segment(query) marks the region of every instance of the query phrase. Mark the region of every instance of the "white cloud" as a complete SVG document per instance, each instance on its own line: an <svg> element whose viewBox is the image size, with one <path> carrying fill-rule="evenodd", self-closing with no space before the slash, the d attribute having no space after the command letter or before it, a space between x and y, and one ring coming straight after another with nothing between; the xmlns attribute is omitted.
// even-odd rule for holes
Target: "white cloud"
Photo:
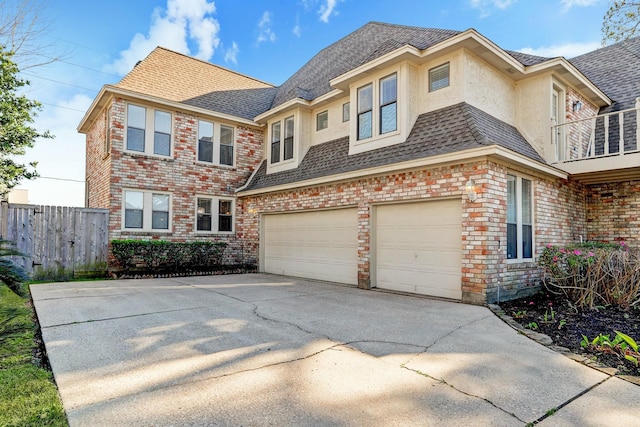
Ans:
<svg viewBox="0 0 640 427"><path fill-rule="evenodd" d="M597 4L599 0L561 0L560 2L563 7L561 11L565 12L567 11L574 6L583 7L593 6L593 5Z"/></svg>
<svg viewBox="0 0 640 427"><path fill-rule="evenodd" d="M271 27L272 26L271 15L269 11L265 11L262 16L258 24L259 36L258 34L257 43L259 44L266 41L275 42L276 36Z"/></svg>
<svg viewBox="0 0 640 427"><path fill-rule="evenodd" d="M302 31L302 30L299 24L296 24L292 30L292 32L297 38L301 37Z"/></svg>
<svg viewBox="0 0 640 427"><path fill-rule="evenodd" d="M331 15L336 15L335 8L339 0L326 0L320 7L318 11L319 16L321 21L327 24Z"/></svg>
<svg viewBox="0 0 640 427"><path fill-rule="evenodd" d="M120 53L120 57L112 63L105 67L105 71L117 73L123 75L130 71L137 62L143 59L157 46L162 46L188 55L192 54L189 48L189 42L193 42L197 48L195 55L198 59L208 60L212 57L220 42L218 35L220 28L218 21L210 16L216 11L214 3L206 0L167 0L166 10L159 7L154 10L151 17L151 23L147 36L139 33L134 35L128 48Z"/></svg>
<svg viewBox="0 0 640 427"><path fill-rule="evenodd" d="M235 41L234 40L231 47L226 50L225 56L224 58L225 62L230 63L237 64L237 56L239 52L239 47Z"/></svg>
<svg viewBox="0 0 640 427"><path fill-rule="evenodd" d="M568 43L561 45L555 45L544 47L532 48L528 47L519 49L520 52L528 54L546 57L555 57L562 56L566 58L571 58L597 49L601 47L601 43L596 41L597 42L577 43Z"/></svg>
<svg viewBox="0 0 640 427"><path fill-rule="evenodd" d="M469 3L472 8L479 9L481 14L480 17L483 18L489 16L491 13L491 9L495 8L503 10L509 7L513 4L517 2L517 0L469 0Z"/></svg>

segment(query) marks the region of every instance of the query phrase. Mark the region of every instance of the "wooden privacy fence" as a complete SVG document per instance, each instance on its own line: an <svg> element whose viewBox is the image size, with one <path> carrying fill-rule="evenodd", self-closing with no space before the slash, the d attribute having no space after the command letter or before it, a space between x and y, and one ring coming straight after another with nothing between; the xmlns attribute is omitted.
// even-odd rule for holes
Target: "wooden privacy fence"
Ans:
<svg viewBox="0 0 640 427"><path fill-rule="evenodd" d="M74 275L82 275L86 272L106 270L108 255L108 209L98 209L49 206L12 204L4 202L0 205L0 238L14 242L17 250L30 257L13 257L14 261L22 266L32 275L46 277L53 272L63 272Z"/></svg>

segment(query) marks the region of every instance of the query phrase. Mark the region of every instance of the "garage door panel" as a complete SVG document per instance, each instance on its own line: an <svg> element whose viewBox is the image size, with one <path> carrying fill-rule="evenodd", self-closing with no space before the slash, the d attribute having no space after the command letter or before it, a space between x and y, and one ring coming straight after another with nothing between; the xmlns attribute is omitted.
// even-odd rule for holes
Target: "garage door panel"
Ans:
<svg viewBox="0 0 640 427"><path fill-rule="evenodd" d="M376 208L376 285L380 288L438 296L461 300L461 200L447 200L382 206Z"/></svg>
<svg viewBox="0 0 640 427"><path fill-rule="evenodd" d="M357 209L341 209L337 210L271 215L265 215L263 225L264 270L270 273L287 275L352 284L357 284Z"/></svg>

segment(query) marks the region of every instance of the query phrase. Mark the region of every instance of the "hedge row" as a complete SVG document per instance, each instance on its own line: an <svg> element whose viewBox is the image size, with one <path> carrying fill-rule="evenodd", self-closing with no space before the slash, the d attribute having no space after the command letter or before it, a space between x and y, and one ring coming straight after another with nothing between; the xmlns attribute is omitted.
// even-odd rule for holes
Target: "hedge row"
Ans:
<svg viewBox="0 0 640 427"><path fill-rule="evenodd" d="M193 242L170 242L159 240L112 240L111 245L111 253L120 269L125 272L155 272L208 271L220 270L226 268L223 263L227 243L203 241Z"/></svg>

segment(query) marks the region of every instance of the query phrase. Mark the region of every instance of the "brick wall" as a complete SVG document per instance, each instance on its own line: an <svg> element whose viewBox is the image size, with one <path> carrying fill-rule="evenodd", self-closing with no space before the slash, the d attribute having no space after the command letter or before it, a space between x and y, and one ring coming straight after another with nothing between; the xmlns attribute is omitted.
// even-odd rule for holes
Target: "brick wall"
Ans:
<svg viewBox="0 0 640 427"><path fill-rule="evenodd" d="M196 195L235 198L234 190L244 184L254 169L258 167L263 157L263 134L261 129L237 125L235 135L236 164L233 168L209 165L196 162L197 129L197 116L172 110L174 121L173 158L164 158L124 152L125 113L126 103L124 99L118 98L113 101L113 125L110 157L99 162L100 137L104 132L104 119L95 122L87 135L87 169L93 176L108 177L109 183L106 191L101 186L99 192L94 193L98 187L91 186L89 199L93 205L110 208L109 227L111 239L159 239L171 241L220 240L229 242L229 262L246 262L242 231L237 228L234 234L195 233L196 211ZM172 228L170 233L122 230L122 206L123 188L168 192L172 193ZM240 203L236 202L236 217L241 214Z"/></svg>
<svg viewBox="0 0 640 427"><path fill-rule="evenodd" d="M623 241L633 246L640 246L640 180L593 185L588 187L587 208L587 234L589 240L608 242Z"/></svg>
<svg viewBox="0 0 640 427"><path fill-rule="evenodd" d="M358 283L361 288L371 287L371 257L372 205L388 202L435 199L445 197L460 196L462 205L461 268L463 301L480 304L497 300L499 291L503 300L534 291L539 284L540 275L536 263L513 264L506 261L506 197L507 167L490 161L478 162L398 173L341 183L318 186L242 198L242 214L238 226L257 260L260 228L260 213L269 213L356 206L358 210ZM584 189L577 184L562 180L534 178L535 235L536 253L540 253L546 243L562 244L571 242L582 233L586 233L584 210L585 198ZM469 177L473 180L479 192L476 202L470 202L465 193L465 185Z"/></svg>
<svg viewBox="0 0 640 427"><path fill-rule="evenodd" d="M586 189L575 181L556 179L534 178L535 248L538 256L547 244L558 245L565 245L578 242L587 237L586 224ZM537 291L541 278L541 273L535 262L527 263L507 263L505 272L500 280L500 287L488 298L492 301L511 299L529 295Z"/></svg>
<svg viewBox="0 0 640 427"><path fill-rule="evenodd" d="M87 195L86 206L92 208L109 208L109 185L111 161L109 152L105 149L105 145L107 134L106 111L103 111L97 118L86 135L86 165L85 165L87 185L86 191Z"/></svg>

